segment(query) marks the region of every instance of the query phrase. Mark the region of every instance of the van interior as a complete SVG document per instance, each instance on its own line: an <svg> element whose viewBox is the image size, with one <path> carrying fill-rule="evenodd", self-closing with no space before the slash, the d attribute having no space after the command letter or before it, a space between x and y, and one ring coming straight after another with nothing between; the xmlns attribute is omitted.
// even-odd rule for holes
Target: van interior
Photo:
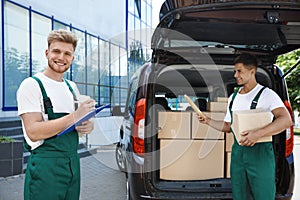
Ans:
<svg viewBox="0 0 300 200"><path fill-rule="evenodd" d="M166 66L157 66L158 71L155 83L153 86L154 91L153 102L153 122L148 121L148 125L153 125L158 132L151 138L151 145L154 145L157 151L153 154L152 163L157 163L152 166L152 175L156 181L153 182L161 189L192 190L212 190L216 187L230 190L230 159L231 147L233 140L233 133L223 133L203 124L199 123L197 116L184 97L185 94L191 98L200 109L204 113L214 119L223 120L226 112L228 102L228 98L237 85L234 76L234 65L200 64L196 65L190 64L178 64ZM274 84L269 73L274 73L271 66L259 66L257 73L257 79L260 84L272 88Z"/></svg>

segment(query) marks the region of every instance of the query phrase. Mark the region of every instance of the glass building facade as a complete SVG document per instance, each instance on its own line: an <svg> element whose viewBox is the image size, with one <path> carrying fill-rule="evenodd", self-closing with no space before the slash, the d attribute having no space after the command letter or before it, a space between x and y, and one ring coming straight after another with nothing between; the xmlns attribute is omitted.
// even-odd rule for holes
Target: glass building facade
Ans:
<svg viewBox="0 0 300 200"><path fill-rule="evenodd" d="M106 29L111 34L109 30L114 28L108 23L101 23L99 29L104 30L103 32L97 32L95 26L100 25L87 22L86 26L83 30L81 26L77 26L63 17L57 18L54 11L50 16L48 13L33 9L29 3L25 3L21 0L1 0L1 42L1 106L0 117L11 116L16 116L17 107L16 96L16 92L22 80L44 70L47 64L45 53L47 46L47 36L51 30L58 29L67 29L72 31L78 38L78 43L76 48L74 61L69 71L65 74L65 78L75 81L81 93L91 96L99 105L108 103L124 106L126 101L128 85L130 79L132 75L144 62L150 58L150 42L152 31L152 0L126 0L122 5L124 22L119 25L124 32L116 32L114 38L108 38L105 33ZM106 9L105 1L97 2L102 9ZM74 19L81 17L81 13L74 12L72 13ZM66 0L72 5L77 3L71 0ZM111 9L109 5L107 9Z"/></svg>

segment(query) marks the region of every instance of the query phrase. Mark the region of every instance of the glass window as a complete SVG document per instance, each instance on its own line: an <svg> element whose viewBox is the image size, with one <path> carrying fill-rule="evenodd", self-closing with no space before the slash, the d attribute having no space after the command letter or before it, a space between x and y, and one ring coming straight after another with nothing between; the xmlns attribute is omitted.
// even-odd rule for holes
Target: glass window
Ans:
<svg viewBox="0 0 300 200"><path fill-rule="evenodd" d="M86 82L87 72L85 62L85 33L74 29L72 31L76 36L78 40L76 49L74 53L74 60L72 64L71 70L72 74L72 80L76 82L79 90L81 94L86 94Z"/></svg>
<svg viewBox="0 0 300 200"><path fill-rule="evenodd" d="M147 4L146 7L147 5L147 21L146 19L147 24L153 25L152 24L152 17L151 6ZM157 15L159 15L159 13L154 13Z"/></svg>
<svg viewBox="0 0 300 200"><path fill-rule="evenodd" d="M22 80L32 75L44 70L47 65L47 60L45 54L47 47L47 36L52 29L64 29L71 30L77 36L78 40L77 47L74 54L74 60L70 69L64 75L65 78L70 79L76 82L79 89L80 93L89 95L101 104L110 103L120 104L124 105L128 86L128 81L131 76L140 66L140 57L146 52L140 50L142 38L144 42L147 37L147 33L141 31L141 19L144 21L143 28L147 27L147 22L148 14L147 10L149 6L146 0L128 0L128 30L129 44L134 43L132 62L128 63L129 51L123 47L101 40L96 37L79 30L75 27L71 28L69 24L61 22L54 18L48 17L15 4L9 1L4 1L3 17L3 34L4 42L3 47L4 55L3 59L4 63L3 70L3 87L4 107L10 109L16 109L17 104L15 94Z"/></svg>
<svg viewBox="0 0 300 200"><path fill-rule="evenodd" d="M120 96L121 94L120 100L120 104L122 107L125 106L126 101L127 97L127 93L128 89L120 89Z"/></svg>
<svg viewBox="0 0 300 200"><path fill-rule="evenodd" d="M138 16L136 17L141 18L141 0L135 0L135 16Z"/></svg>
<svg viewBox="0 0 300 200"><path fill-rule="evenodd" d="M127 96L128 82L129 82L128 75L128 63L127 58L128 58L126 49L120 48L120 88L121 86L120 93L120 105L124 106L126 101Z"/></svg>
<svg viewBox="0 0 300 200"><path fill-rule="evenodd" d="M118 46L111 44L111 51L110 55L111 61L111 75L114 76L119 76L120 74L119 65L120 67L119 52L119 46Z"/></svg>
<svg viewBox="0 0 300 200"><path fill-rule="evenodd" d="M67 25L62 23L55 20L54 19L53 28L55 30L63 29L70 30L70 26Z"/></svg>
<svg viewBox="0 0 300 200"><path fill-rule="evenodd" d="M137 63L136 59L137 61L137 42L134 41L129 39L129 44L128 61L128 65L129 79L134 74L138 67Z"/></svg>
<svg viewBox="0 0 300 200"><path fill-rule="evenodd" d="M30 71L29 42L29 11L22 8L6 1L4 3L4 62L4 99L3 103L4 107L17 107L16 96L16 92L22 80L30 75Z"/></svg>
<svg viewBox="0 0 300 200"><path fill-rule="evenodd" d="M112 106L119 105L120 105L120 88L118 87L112 87L111 103ZM112 79L117 79L117 77L112 77Z"/></svg>
<svg viewBox="0 0 300 200"><path fill-rule="evenodd" d="M120 63L119 50L119 46L118 46L111 44L111 48L110 55L111 62L110 66L111 70L111 85L113 89L112 94L112 105L118 105L120 100L120 95L119 91L120 83Z"/></svg>
<svg viewBox="0 0 300 200"><path fill-rule="evenodd" d="M91 96L93 99L98 100L98 94L97 94L99 75L99 53L98 42L98 38L90 35L88 35L87 38L87 81L88 85L87 90L87 95Z"/></svg>
<svg viewBox="0 0 300 200"><path fill-rule="evenodd" d="M141 25L142 27L140 31L141 35L141 40L142 44L147 45L147 38L148 40L147 35L147 28L146 24L142 22ZM149 42L148 44L150 44Z"/></svg>
<svg viewBox="0 0 300 200"><path fill-rule="evenodd" d="M135 0L128 0L128 11L134 13L135 5Z"/></svg>
<svg viewBox="0 0 300 200"><path fill-rule="evenodd" d="M100 40L100 81L99 79L100 89L99 93L100 99L100 104L103 104L110 103L110 91L109 66L109 59L110 51L109 53L110 46L108 42Z"/></svg>
<svg viewBox="0 0 300 200"><path fill-rule="evenodd" d="M144 22L146 22L147 18L147 3L143 0L141 2L141 20Z"/></svg>
<svg viewBox="0 0 300 200"><path fill-rule="evenodd" d="M45 50L48 48L47 43L47 39L48 35L51 30L51 19L43 17L43 16L33 13L32 14L32 73L35 74L35 73L43 71L47 65L47 60L45 54Z"/></svg>
<svg viewBox="0 0 300 200"><path fill-rule="evenodd" d="M133 32L134 30L134 22L135 18L130 12L128 15L128 31ZM129 37L135 38L134 37L131 33L130 34L129 32Z"/></svg>
<svg viewBox="0 0 300 200"><path fill-rule="evenodd" d="M137 41L141 41L141 32L140 34L141 28L141 21L137 18L135 18L135 40Z"/></svg>
<svg viewBox="0 0 300 200"><path fill-rule="evenodd" d="M126 76L127 78L128 68L128 61L127 59L128 57L126 49L122 48L120 48L120 76L123 76L121 77Z"/></svg>

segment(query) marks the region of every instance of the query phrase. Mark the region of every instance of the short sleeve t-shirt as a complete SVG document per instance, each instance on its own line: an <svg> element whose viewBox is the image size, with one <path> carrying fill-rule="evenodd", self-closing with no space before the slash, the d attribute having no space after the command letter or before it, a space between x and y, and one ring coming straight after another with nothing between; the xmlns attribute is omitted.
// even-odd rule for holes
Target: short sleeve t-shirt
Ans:
<svg viewBox="0 0 300 200"><path fill-rule="evenodd" d="M271 112L273 110L280 107L284 107L284 105L282 101L278 95L272 90L268 88L265 88L262 93L259 99L258 100L257 106L256 108ZM245 94L243 94L237 93L232 106L232 111L247 110L249 110L251 106L252 101L263 86L259 84L257 84L255 88L254 88L249 92ZM231 122L231 116L229 110L229 104L231 103L228 103L228 107L227 108L227 112L224 119L225 122ZM233 94L229 97L229 101L227 102L231 102Z"/></svg>
<svg viewBox="0 0 300 200"><path fill-rule="evenodd" d="M45 113L43 101L43 97L38 82L32 78L26 78L21 84L17 92L18 111L18 115L21 115L25 113L33 112L37 112L42 113L44 122L48 120L48 115ZM51 79L46 76L42 73L37 73L35 76L40 79L43 84L45 89L48 96L51 100L53 107L54 113L72 113L75 109L73 96L68 86L65 82L59 82ZM23 128L24 137L27 143L31 146L32 150L39 146L43 143L42 139L41 141L34 142L30 140L26 133L25 128ZM79 92L74 82L68 81L73 89L76 95L79 95Z"/></svg>

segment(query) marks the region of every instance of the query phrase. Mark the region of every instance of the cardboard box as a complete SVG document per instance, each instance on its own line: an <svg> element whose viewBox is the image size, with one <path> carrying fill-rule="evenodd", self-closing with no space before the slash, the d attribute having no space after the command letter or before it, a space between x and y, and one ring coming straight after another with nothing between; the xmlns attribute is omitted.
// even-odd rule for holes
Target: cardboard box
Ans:
<svg viewBox="0 0 300 200"><path fill-rule="evenodd" d="M241 137L243 137L239 134L244 131L251 130L255 130L264 127L272 122L272 117L270 112L266 112L262 110L258 109L251 109L253 110L235 111L233 113L233 121L232 126L231 126L237 140L238 141L240 141ZM268 142L272 141L272 136L267 136L259 139L257 142Z"/></svg>
<svg viewBox="0 0 300 200"><path fill-rule="evenodd" d="M195 112L193 112L192 115L192 128L191 126L192 134L192 139L224 139L224 133L213 128L205 124L200 123L197 116ZM205 115L215 120L219 120L223 121L225 116L225 113L218 112L220 113L214 112L203 112Z"/></svg>
<svg viewBox="0 0 300 200"><path fill-rule="evenodd" d="M191 113L189 112L158 112L158 128L159 126L158 137L160 139L171 139L175 138L180 139L190 139L191 137Z"/></svg>
<svg viewBox="0 0 300 200"><path fill-rule="evenodd" d="M231 152L232 150L232 146L234 142L234 136L232 132L228 133L225 133L226 137L225 138L225 151L227 152Z"/></svg>
<svg viewBox="0 0 300 200"><path fill-rule="evenodd" d="M217 102L226 102L227 104L228 100L228 97L217 97Z"/></svg>
<svg viewBox="0 0 300 200"><path fill-rule="evenodd" d="M208 111L213 112L225 112L226 114L227 108L227 104L229 103L225 102L208 102L207 107Z"/></svg>
<svg viewBox="0 0 300 200"><path fill-rule="evenodd" d="M160 140L160 178L166 180L204 180L224 177L224 140L179 140Z"/></svg>
<svg viewBox="0 0 300 200"><path fill-rule="evenodd" d="M231 176L230 175L230 171L231 157L231 152L227 152L226 155L226 178L230 178Z"/></svg>

